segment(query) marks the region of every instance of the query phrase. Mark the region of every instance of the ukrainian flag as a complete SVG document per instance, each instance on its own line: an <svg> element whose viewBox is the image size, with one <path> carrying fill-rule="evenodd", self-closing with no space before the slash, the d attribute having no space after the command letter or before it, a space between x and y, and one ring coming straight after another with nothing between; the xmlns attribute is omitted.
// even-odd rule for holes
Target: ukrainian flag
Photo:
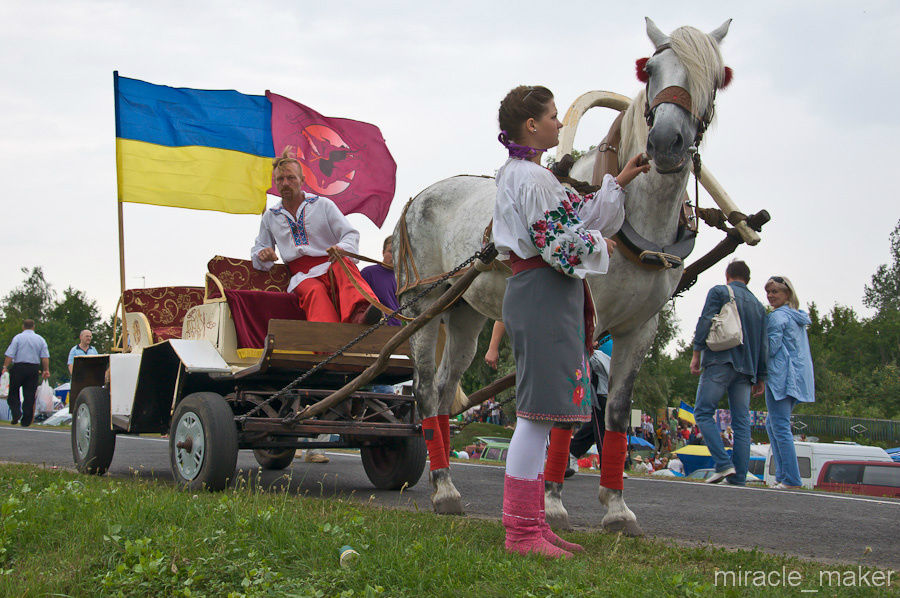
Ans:
<svg viewBox="0 0 900 598"><path fill-rule="evenodd" d="M114 72L118 201L245 214L261 214L266 206L266 192L271 186L272 160L274 153L271 125L271 104L265 96L251 96L228 90L219 91L169 87L118 76L118 72Z"/></svg>
<svg viewBox="0 0 900 598"><path fill-rule="evenodd" d="M681 400L677 415L678 418L687 422L693 425L696 423L692 407L685 402Z"/></svg>

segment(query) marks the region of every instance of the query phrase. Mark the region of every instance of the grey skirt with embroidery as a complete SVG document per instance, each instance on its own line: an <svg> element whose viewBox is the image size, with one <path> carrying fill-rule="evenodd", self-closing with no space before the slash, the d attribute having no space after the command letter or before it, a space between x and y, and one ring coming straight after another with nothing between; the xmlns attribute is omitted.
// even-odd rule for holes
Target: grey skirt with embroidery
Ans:
<svg viewBox="0 0 900 598"><path fill-rule="evenodd" d="M583 306L584 302L583 280L566 276L550 268L538 268L523 271L507 279L507 286L503 303L503 320L513 348L517 374L516 391L516 416L532 420L563 422L585 422L591 419L590 375L585 343Z"/></svg>

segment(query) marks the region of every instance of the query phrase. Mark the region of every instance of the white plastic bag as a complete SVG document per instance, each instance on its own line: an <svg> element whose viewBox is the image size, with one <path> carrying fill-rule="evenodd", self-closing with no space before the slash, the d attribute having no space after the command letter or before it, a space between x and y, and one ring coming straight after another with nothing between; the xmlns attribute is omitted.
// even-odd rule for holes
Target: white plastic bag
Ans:
<svg viewBox="0 0 900 598"><path fill-rule="evenodd" d="M53 402L55 395L47 380L44 380L37 390L35 402L35 409L37 413L53 414Z"/></svg>
<svg viewBox="0 0 900 598"><path fill-rule="evenodd" d="M4 371L0 377L0 398L4 398L8 397L9 391L10 377L8 372Z"/></svg>

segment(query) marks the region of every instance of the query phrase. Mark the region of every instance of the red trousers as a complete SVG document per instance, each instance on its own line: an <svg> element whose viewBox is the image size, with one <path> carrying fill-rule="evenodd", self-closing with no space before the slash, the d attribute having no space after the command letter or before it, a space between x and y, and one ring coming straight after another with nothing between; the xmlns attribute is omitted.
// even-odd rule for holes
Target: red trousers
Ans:
<svg viewBox="0 0 900 598"><path fill-rule="evenodd" d="M308 321L327 322L352 322L360 317L370 305L350 280L345 269L336 263L332 263L326 273L318 277L305 279L292 291L298 298L299 306L304 312ZM368 284L362 277L355 264L346 257L342 259L353 278L362 289L373 297L376 296Z"/></svg>

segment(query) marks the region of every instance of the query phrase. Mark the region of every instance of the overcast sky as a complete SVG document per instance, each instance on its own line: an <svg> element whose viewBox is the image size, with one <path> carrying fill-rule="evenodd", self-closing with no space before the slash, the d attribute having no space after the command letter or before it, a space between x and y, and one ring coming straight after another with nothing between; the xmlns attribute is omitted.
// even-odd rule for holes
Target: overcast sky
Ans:
<svg viewBox="0 0 900 598"><path fill-rule="evenodd" d="M506 157L497 140L496 112L500 99L516 84L545 84L553 90L562 113L580 93L599 88L633 96L640 86L634 76L634 60L651 52L642 17L651 16L665 33L686 24L709 32L730 17L734 19L721 51L736 75L731 86L717 96L717 124L706 136L702 159L745 213L767 209L772 217L757 247L741 246L736 255L751 264L751 290L764 300L763 283L772 273L792 277L802 303L853 305L863 315L862 290L879 264L888 262L888 236L900 219L894 170L900 91L900 5L896 2L682 2L609 3L605 2L266 2L22 2L0 0L0 175L3 209L0 219L0 296L22 281L21 267L41 266L58 292L71 284L96 299L107 316L119 294L112 72L158 84L259 94L269 89L324 113L378 124L398 165L396 197L381 231L363 216L350 216L362 233L361 253L378 257L382 239L393 230L405 201L432 183L455 174L493 174ZM246 258L258 228L258 218L124 203L127 286L202 285L206 261L215 254ZM723 281L724 263L702 276L697 285L676 303L683 339L690 336L708 287ZM575 146L585 148L603 138L613 114L595 108L581 124ZM692 257L697 258L721 240L721 232L704 228Z"/></svg>

